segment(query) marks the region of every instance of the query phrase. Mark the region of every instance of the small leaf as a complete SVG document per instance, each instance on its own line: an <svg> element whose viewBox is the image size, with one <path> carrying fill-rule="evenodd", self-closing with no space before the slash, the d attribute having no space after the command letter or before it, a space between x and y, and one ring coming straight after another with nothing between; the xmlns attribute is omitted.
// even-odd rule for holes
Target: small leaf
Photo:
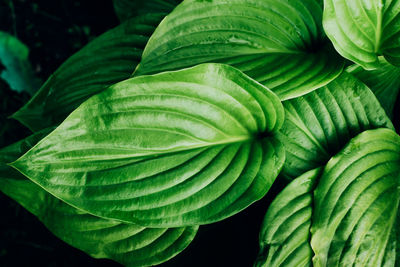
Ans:
<svg viewBox="0 0 400 267"><path fill-rule="evenodd" d="M163 16L162 14L148 14L148 15L130 20L119 26L105 33L97 38L67 60L47 81L42 87L26 105L12 116L32 130L37 131L52 126L56 126L60 123L77 107L91 96L102 91L112 84L123 80L129 77L140 60L142 51L150 35Z"/></svg>
<svg viewBox="0 0 400 267"><path fill-rule="evenodd" d="M323 25L327 35L334 45L337 51L344 57L360 65L366 69L373 69L379 67L379 61L378 56L382 55L392 64L400 66L400 0L371 0L357 1L335 0L324 0L324 6Z"/></svg>
<svg viewBox="0 0 400 267"><path fill-rule="evenodd" d="M344 62L326 40L322 28L322 9L316 0L267 0L263 1L253 0L220 0L208 1L186 0L181 4L161 22L147 44L143 54L143 58L134 75L150 74L162 71L178 69L206 62L226 63L236 67L276 92L281 99L293 98L307 93L328 83L339 75L343 68Z"/></svg>
<svg viewBox="0 0 400 267"><path fill-rule="evenodd" d="M315 256L313 260L314 266L383 266L383 261L386 249L388 245L399 207L400 157L400 137L390 129L378 129L364 132L355 138L338 154L331 159L326 166L314 193L315 204L313 212L311 232L312 236L311 243Z"/></svg>
<svg viewBox="0 0 400 267"><path fill-rule="evenodd" d="M337 79L320 89L298 98L286 101L283 103L285 110L285 122L278 136L280 141L284 144L286 151L286 161L281 174L292 179L300 175L309 170L325 165L327 161L346 145L349 140L365 130L384 127L394 129L393 125L374 95L368 87L348 73L342 73Z"/></svg>
<svg viewBox="0 0 400 267"><path fill-rule="evenodd" d="M0 62L4 67L5 69L0 68L0 78L4 79L7 82L11 89L20 93L22 92L26 92L32 96L40 86L40 81L37 77L36 78L31 65L28 58L29 52L28 47L23 44L16 38L9 34L5 32L0 32Z"/></svg>
<svg viewBox="0 0 400 267"><path fill-rule="evenodd" d="M393 119L393 111L396 100L400 90L400 68L392 65L385 60L381 56L379 59L380 64L378 68L370 71L364 70L361 66L357 65L353 65L347 68L347 71L356 77L368 86L374 93L385 110L388 115Z"/></svg>
<svg viewBox="0 0 400 267"><path fill-rule="evenodd" d="M118 18L122 23L129 19L139 16L143 14L154 13L162 13L165 15L172 11L175 6L179 4L183 0L148 0L144 1L136 0L113 0L114 8Z"/></svg>
<svg viewBox="0 0 400 267"><path fill-rule="evenodd" d="M109 258L127 266L148 266L161 263L171 258L188 246L195 236L198 227L162 229L151 229L131 224L127 224L116 221L99 218L74 208L59 200L25 177L15 170L5 164L5 162L13 161L29 149L48 133L47 129L12 145L0 150L0 190L4 193L18 202L29 211L39 218L51 232L64 241L96 258Z"/></svg>
<svg viewBox="0 0 400 267"><path fill-rule="evenodd" d="M76 110L53 132L12 165L47 190L68 203L96 215L153 227L176 227L209 223L221 220L238 212L266 194L282 167L284 159L283 148L273 135L282 125L284 118L283 108L277 96L263 86L232 67L218 64L205 64L184 70L134 78L117 84L88 100Z"/></svg>
<svg viewBox="0 0 400 267"><path fill-rule="evenodd" d="M312 211L313 193L317 180L322 172L322 168L311 170L292 181L274 200L269 207L261 227L260 238L260 252L255 266L260 267L276 267L280 266L285 267L290 267L311 266L311 261L313 256L313 252L309 243L311 237L310 232Z"/></svg>

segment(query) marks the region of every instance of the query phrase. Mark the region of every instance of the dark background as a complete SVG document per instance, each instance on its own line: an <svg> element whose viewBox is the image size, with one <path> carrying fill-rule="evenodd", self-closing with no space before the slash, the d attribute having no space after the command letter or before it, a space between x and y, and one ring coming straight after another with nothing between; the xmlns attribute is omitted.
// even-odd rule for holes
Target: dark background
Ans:
<svg viewBox="0 0 400 267"><path fill-rule="evenodd" d="M30 60L37 76L44 81L71 55L95 37L107 30L116 26L119 22L114 12L111 0L12 0L0 0L0 30L9 32L17 37L30 48ZM1 219L0 224L0 266L8 267L21 266L111 266L121 266L117 263L107 260L97 260L68 245L54 236L32 215L4 195L0 194ZM239 214L216 224L202 226L192 244L182 253L162 266L166 267L179 266L252 266L258 252L258 234L263 217L270 202L283 185L276 182L266 197ZM27 95L19 94L9 91L0 100L3 116L10 115L29 99ZM13 121L7 136L8 144L28 135L29 131ZM399 98L395 113L395 124L399 130Z"/></svg>

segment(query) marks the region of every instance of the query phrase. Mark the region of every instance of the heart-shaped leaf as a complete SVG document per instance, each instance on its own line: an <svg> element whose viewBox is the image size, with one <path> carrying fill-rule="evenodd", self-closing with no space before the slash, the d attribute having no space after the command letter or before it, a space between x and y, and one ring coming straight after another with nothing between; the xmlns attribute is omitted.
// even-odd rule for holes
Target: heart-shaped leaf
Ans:
<svg viewBox="0 0 400 267"><path fill-rule="evenodd" d="M142 51L148 39L163 16L162 14L148 14L148 15L132 19L109 31L97 38L67 60L47 81L42 87L26 105L12 116L32 130L37 131L52 126L56 126L60 123L77 107L91 96L103 90L113 84L129 77L140 60Z"/></svg>
<svg viewBox="0 0 400 267"><path fill-rule="evenodd" d="M286 150L286 161L281 174L289 178L295 178L307 171L325 165L327 161L341 149L353 137L365 130L384 127L394 129L390 120L374 95L368 87L348 73L343 72L337 79L327 85L304 96L284 102L285 114L285 123L280 131L279 138L284 145Z"/></svg>
<svg viewBox="0 0 400 267"><path fill-rule="evenodd" d="M186 0L162 21L150 39L144 51L141 62L136 70L135 75L149 74L167 70L178 69L206 62L217 62L233 65L274 91L282 99L292 98L307 93L328 83L340 74L344 63L329 44L325 44L326 40L321 26L322 16L321 6L314 0L267 0L263 1L253 0L220 0L208 1Z"/></svg>
<svg viewBox="0 0 400 267"><path fill-rule="evenodd" d="M74 208L56 198L9 166L4 163L16 159L28 150L42 138L46 133L41 132L0 150L0 191L11 197L41 220L49 230L62 240L96 258L106 258L114 260L128 266L148 266L161 263L171 258L188 246L195 236L198 227L153 229L106 219L100 218Z"/></svg>
<svg viewBox="0 0 400 267"><path fill-rule="evenodd" d="M183 0L148 0L144 1L140 0L113 0L114 8L117 15L120 21L123 22L127 20L144 14L153 13L162 13L165 15L172 11L175 6L179 4Z"/></svg>
<svg viewBox="0 0 400 267"><path fill-rule="evenodd" d="M367 69L373 69L379 67L379 61L378 56L383 55L390 63L400 66L400 0L369 0L359 1L337 0L324 0L324 6L323 25L326 33L339 53L346 58L353 61L358 64Z"/></svg>
<svg viewBox="0 0 400 267"><path fill-rule="evenodd" d="M381 56L379 59L380 64L378 68L373 70L368 71L364 69L358 65L353 65L347 68L347 71L356 77L368 86L374 93L385 110L387 114L391 117L393 117L393 111L396 100L400 90L400 68L392 65L385 60Z"/></svg>
<svg viewBox="0 0 400 267"><path fill-rule="evenodd" d="M307 172L293 181L281 192L268 209L261 232L260 239L261 251L256 266L390 266L394 266L396 255L396 244L395 237L398 230L394 227L399 205L400 161L400 137L394 131L387 129L376 129L363 132L350 141L348 145L328 162L324 169L318 169Z"/></svg>
<svg viewBox="0 0 400 267"><path fill-rule="evenodd" d="M283 148L273 135L282 125L284 118L283 107L278 97L268 89L232 67L218 64L205 64L184 70L134 78L117 84L88 100L76 110L53 132L12 165L51 193L72 205L96 215L153 227L176 227L209 223L221 220L238 212L265 195L282 167L284 159Z"/></svg>

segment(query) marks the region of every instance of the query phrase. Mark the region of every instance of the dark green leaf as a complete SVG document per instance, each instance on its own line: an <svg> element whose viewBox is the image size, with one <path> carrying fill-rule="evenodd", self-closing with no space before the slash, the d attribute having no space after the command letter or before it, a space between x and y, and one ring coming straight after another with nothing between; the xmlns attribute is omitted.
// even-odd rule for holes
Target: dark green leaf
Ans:
<svg viewBox="0 0 400 267"><path fill-rule="evenodd" d="M176 5L183 1L181 0L145 0L147 1L139 0L113 0L114 8L117 15L120 21L123 22L131 18L145 14L152 13L162 13L166 15L172 11Z"/></svg>
<svg viewBox="0 0 400 267"><path fill-rule="evenodd" d="M0 190L18 202L42 221L51 232L64 241L96 258L109 258L128 266L148 266L161 263L173 257L189 245L197 231L197 227L162 229L150 229L131 224L127 224L116 221L99 218L74 208L59 200L25 177L4 163L16 159L40 140L48 132L46 131L34 135L10 146L0 150Z"/></svg>
<svg viewBox="0 0 400 267"><path fill-rule="evenodd" d="M292 98L307 93L328 83L340 74L344 63L331 46L327 43L321 26L322 16L321 6L314 0L268 0L264 1L252 0L222 0L206 1L186 0L164 19L150 39L143 54L143 58L134 75L148 74L168 70L178 69L206 62L218 62L233 65L273 90L282 99Z"/></svg>
<svg viewBox="0 0 400 267"><path fill-rule="evenodd" d="M324 7L323 25L327 35L333 43L337 51L343 56L367 69L373 69L379 67L379 61L378 56L383 55L390 63L400 66L400 0L366 0L360 1L338 0L324 0Z"/></svg>
<svg viewBox="0 0 400 267"><path fill-rule="evenodd" d="M153 227L176 227L209 223L221 220L238 212L265 195L282 167L284 159L283 149L278 141L271 135L281 127L284 119L284 111L278 97L266 88L232 67L218 64L204 64L186 70L139 77L124 81L93 97L78 108L53 132L21 158L12 164L16 168L50 192L70 204L97 215Z"/></svg>
<svg viewBox="0 0 400 267"><path fill-rule="evenodd" d="M32 96L40 86L41 81L36 78L31 65L28 58L29 54L29 49L15 37L5 32L0 32L0 62L4 67L5 69L0 68L0 78L4 79L9 85L11 89L20 93L22 92L26 92Z"/></svg>
<svg viewBox="0 0 400 267"><path fill-rule="evenodd" d="M115 83L123 80L129 77L140 60L143 48L152 32L163 16L162 14L150 14L145 16L130 20L100 36L70 58L51 76L43 86L28 103L13 116L16 119L34 131L57 125L62 121L76 108L83 102L91 96L102 91L109 86Z"/></svg>
<svg viewBox="0 0 400 267"><path fill-rule="evenodd" d="M378 68L370 71L364 70L361 66L357 65L353 65L347 68L347 71L356 77L368 86L374 93L389 116L393 118L393 111L396 100L399 93L400 87L400 68L392 65L385 60L381 56L379 59L380 64Z"/></svg>
<svg viewBox="0 0 400 267"><path fill-rule="evenodd" d="M327 161L341 149L353 137L365 130L383 127L394 129L390 120L374 95L369 88L351 75L347 73L343 73L338 78L324 87L319 89L304 96L284 102L285 114L285 122L280 132L279 139L285 146L287 159L282 172L283 175L289 178L294 178L309 170L325 165Z"/></svg>

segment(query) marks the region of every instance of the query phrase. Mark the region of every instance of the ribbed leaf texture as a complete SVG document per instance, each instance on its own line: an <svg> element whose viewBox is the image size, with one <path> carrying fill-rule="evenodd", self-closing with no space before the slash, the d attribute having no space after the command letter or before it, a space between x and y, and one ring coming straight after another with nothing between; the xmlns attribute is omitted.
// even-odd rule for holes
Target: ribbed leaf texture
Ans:
<svg viewBox="0 0 400 267"><path fill-rule="evenodd" d="M161 22L147 44L143 54L143 58L136 70L135 75L156 73L161 71L178 69L206 62L216 62L229 64L236 67L271 89L282 99L288 99L305 94L328 83L340 74L344 63L327 41L324 36L321 23L322 11L321 7L316 0L268 0L264 1L252 0L222 0L206 1L186 0L181 4Z"/></svg>
<svg viewBox="0 0 400 267"><path fill-rule="evenodd" d="M42 138L47 132L41 132L0 150L0 191L11 197L33 214L52 232L62 240L96 258L106 258L114 260L126 266L149 266L161 263L173 257L189 245L196 233L198 227L152 229L97 217L72 207L53 196L9 166L5 164L16 159L28 150Z"/></svg>
<svg viewBox="0 0 400 267"><path fill-rule="evenodd" d="M339 53L346 58L360 65L366 69L373 69L379 67L379 61L378 56L382 55L392 64L399 66L400 62L400 0L365 0L361 1L335 0L324 0L324 6L323 23L326 34L332 42Z"/></svg>
<svg viewBox="0 0 400 267"><path fill-rule="evenodd" d="M286 151L286 161L283 169L281 175L291 179L295 178L307 171L325 165L327 161L346 145L349 140L365 130L384 127L394 129L390 120L374 95L368 87L350 74L344 72L336 79L327 85L304 96L284 102L285 114L285 122L279 134L279 140L284 144Z"/></svg>
<svg viewBox="0 0 400 267"><path fill-rule="evenodd" d="M48 127L56 126L60 123L77 107L91 96L102 91L111 85L122 80L129 78L131 74L140 60L143 49L149 37L165 14L149 14L144 16L132 19L109 31L94 40L67 60L47 81L28 103L12 116L35 132Z"/></svg>
<svg viewBox="0 0 400 267"><path fill-rule="evenodd" d="M124 81L93 97L79 107L53 132L12 165L48 191L72 205L100 216L152 227L176 227L209 223L221 220L238 212L265 195L281 169L284 161L284 149L273 134L283 125L284 110L277 96L265 87L230 66L217 64L204 64L186 70L139 77Z"/></svg>
<svg viewBox="0 0 400 267"><path fill-rule="evenodd" d="M260 236L261 253L255 266L297 266L395 266L396 256L396 235L399 231L394 227L399 205L400 161L400 136L390 129L376 129L363 132L349 142L346 147L331 159L325 167L307 172L290 183L278 196L269 208L264 221Z"/></svg>
<svg viewBox="0 0 400 267"><path fill-rule="evenodd" d="M393 119L393 111L397 97L398 97L400 89L400 68L394 66L387 62L384 58L380 57L379 60L380 64L378 68L373 70L368 71L364 69L360 66L355 64L347 68L346 70L367 85L374 93L384 109L389 116Z"/></svg>

